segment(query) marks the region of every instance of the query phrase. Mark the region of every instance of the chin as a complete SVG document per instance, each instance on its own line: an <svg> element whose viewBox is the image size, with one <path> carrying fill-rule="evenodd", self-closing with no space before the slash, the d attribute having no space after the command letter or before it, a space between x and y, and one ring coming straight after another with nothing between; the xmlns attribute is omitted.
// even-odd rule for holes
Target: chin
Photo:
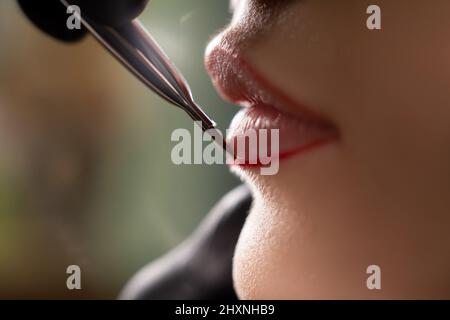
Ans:
<svg viewBox="0 0 450 320"><path fill-rule="evenodd" d="M329 214L337 215L330 210L336 209L337 198L342 195L335 192L337 188L343 190L344 186L337 187L342 180L340 176L346 173L339 166L338 145L331 144L308 154L302 154L281 162L279 173L273 176L261 176L258 170L245 168L232 169L253 188L254 203L238 241L233 262L233 275L236 292L241 299L309 299L313 297L327 297L317 287L323 288L327 285L316 279L316 275L312 270L320 270L321 265L329 265L329 261L320 254L330 247L315 251L322 239L320 229L321 219ZM325 270L328 276L324 280L332 275Z"/></svg>

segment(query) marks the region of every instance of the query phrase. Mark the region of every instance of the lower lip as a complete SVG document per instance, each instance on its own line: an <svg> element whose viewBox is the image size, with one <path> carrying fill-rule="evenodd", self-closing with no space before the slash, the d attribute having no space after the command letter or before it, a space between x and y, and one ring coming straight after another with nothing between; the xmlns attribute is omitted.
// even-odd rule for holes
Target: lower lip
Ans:
<svg viewBox="0 0 450 320"><path fill-rule="evenodd" d="M277 109L269 105L262 104L258 104L253 106L245 108L236 115L232 122L227 139L227 145L233 145L240 138L247 136L253 130L256 134L258 141L256 148L258 147L260 137L258 133L263 129L267 129L269 138L271 130L275 129L279 130L279 149L277 154L270 154L272 139L267 138L267 148L271 159L285 160L304 153L309 152L327 144L336 141L338 137L336 130L329 124L311 118L292 115L281 112ZM259 157L255 164L250 164L248 155L244 154L245 160L241 156L235 164L244 167L262 167L264 162ZM252 149L246 149L247 152Z"/></svg>

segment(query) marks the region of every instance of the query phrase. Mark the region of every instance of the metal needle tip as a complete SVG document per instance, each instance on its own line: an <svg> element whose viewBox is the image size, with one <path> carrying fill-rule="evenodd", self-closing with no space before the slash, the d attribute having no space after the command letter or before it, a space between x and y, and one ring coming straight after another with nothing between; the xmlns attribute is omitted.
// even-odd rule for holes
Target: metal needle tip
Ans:
<svg viewBox="0 0 450 320"><path fill-rule="evenodd" d="M215 122L194 102L190 88L187 82L182 75L171 62L169 58L158 45L151 35L137 19L119 26L113 27L101 25L81 15L80 19L82 23L99 42L105 47L124 65L149 88L165 100L187 112L194 121L198 121L202 123L202 129L205 131L216 127ZM62 4L69 8L70 0L60 0Z"/></svg>

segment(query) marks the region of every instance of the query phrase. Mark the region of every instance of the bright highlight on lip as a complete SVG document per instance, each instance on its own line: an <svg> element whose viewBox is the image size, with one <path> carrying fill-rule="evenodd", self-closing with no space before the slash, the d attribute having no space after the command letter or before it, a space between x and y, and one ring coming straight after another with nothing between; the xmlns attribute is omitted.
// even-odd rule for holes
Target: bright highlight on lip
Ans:
<svg viewBox="0 0 450 320"><path fill-rule="evenodd" d="M267 130L269 133L273 130L279 130L279 146L277 147L278 155L271 154L271 158L275 156L281 160L288 158L304 151L312 149L315 146L319 146L337 138L337 133L333 128L321 123L314 122L309 119L304 119L281 112L273 107L265 104L257 104L244 109L237 114L233 120L227 140L230 144L240 137L248 135L248 132L252 130ZM272 145L273 141L269 138L267 141L267 150L273 150ZM249 165L248 161L244 165Z"/></svg>

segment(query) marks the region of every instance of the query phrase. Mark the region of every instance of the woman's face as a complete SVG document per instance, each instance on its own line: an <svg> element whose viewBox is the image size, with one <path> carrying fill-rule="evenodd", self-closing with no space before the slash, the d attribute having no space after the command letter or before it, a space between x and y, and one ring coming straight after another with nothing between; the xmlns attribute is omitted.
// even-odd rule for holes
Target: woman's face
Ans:
<svg viewBox="0 0 450 320"><path fill-rule="evenodd" d="M369 30L365 24L370 15L365 12L372 1L349 0L237 0L233 2L234 16L232 23L212 41L207 51L207 63L214 82L228 99L249 106L255 101L242 93L252 86L271 92L276 108L285 118L300 119L307 114L318 115L322 122L336 134L327 136L323 126L314 133L310 144L323 133L328 142L291 155L280 162L279 173L264 177L256 167L244 167L237 170L253 189L255 201L239 240L234 259L234 281L239 296L244 299L287 298L450 298L450 18L450 1L388 0L375 1L381 9L382 30ZM381 290L369 290L365 282L369 276L366 271L371 264L381 267ZM288 129L280 128L280 144L292 145L302 135L291 128L292 122L284 121Z"/></svg>

